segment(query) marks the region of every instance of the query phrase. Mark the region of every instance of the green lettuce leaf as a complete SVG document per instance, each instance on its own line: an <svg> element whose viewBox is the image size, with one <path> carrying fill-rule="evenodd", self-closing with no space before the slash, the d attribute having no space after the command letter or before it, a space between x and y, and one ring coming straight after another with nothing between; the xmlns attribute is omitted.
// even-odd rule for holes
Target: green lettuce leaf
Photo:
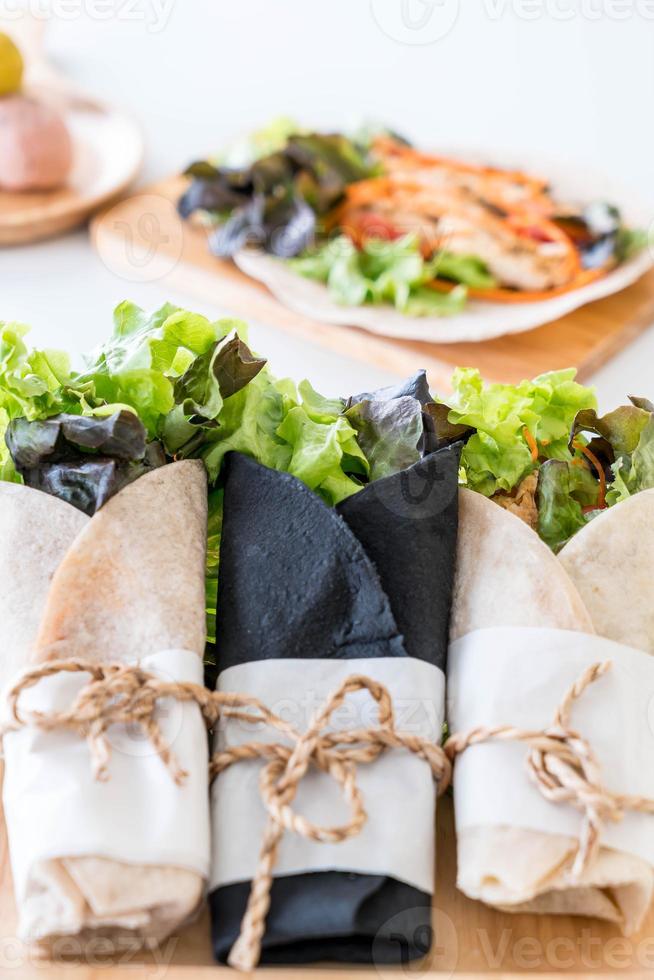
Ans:
<svg viewBox="0 0 654 980"><path fill-rule="evenodd" d="M218 577L223 514L223 490L219 488L210 492L208 500L208 521L206 571L205 584L207 619L207 638L210 643L215 643L216 637L217 596L218 592Z"/></svg>
<svg viewBox="0 0 654 980"><path fill-rule="evenodd" d="M314 390L309 381L305 379L299 383L298 388L303 407L308 415L313 421L327 423L333 422L343 413L345 406L345 401L341 399L326 398Z"/></svg>
<svg viewBox="0 0 654 980"><path fill-rule="evenodd" d="M630 456L626 454L617 459L613 466L614 481L607 495L607 500L609 504L617 503L640 491L654 487L654 416L650 415L640 433L637 445Z"/></svg>
<svg viewBox="0 0 654 980"><path fill-rule="evenodd" d="M556 553L580 529L586 524L589 518L583 509L591 507L597 502L598 483L587 467L567 461L552 459L545 462L540 468L537 488L539 520L539 535Z"/></svg>
<svg viewBox="0 0 654 980"><path fill-rule="evenodd" d="M457 287L449 293L441 293L425 286L434 276L432 264L424 259L414 236L409 235L394 241L371 239L358 250L348 237L342 236L303 256L290 260L291 267L301 275L325 283L333 299L342 305L357 306L365 304L390 304L400 311L414 316L451 315L460 311L466 303L465 287Z"/></svg>
<svg viewBox="0 0 654 980"><path fill-rule="evenodd" d="M622 225L617 232L615 244L615 256L618 262L625 262L639 253L648 245L649 237L647 231L640 229L632 229Z"/></svg>
<svg viewBox="0 0 654 980"><path fill-rule="evenodd" d="M204 355L231 332L236 329L245 334L245 326L238 321L222 320L213 323L201 315L178 309L167 304L150 316L134 304L125 301L115 309L113 336L91 356L86 373L75 377L75 383L91 390L95 399L109 404L118 403L131 406L141 419L152 436L159 434L167 415L175 406L174 382L189 370L199 356Z"/></svg>
<svg viewBox="0 0 654 980"><path fill-rule="evenodd" d="M316 422L309 416L303 406L298 405L289 410L276 432L291 448L291 454L286 467L287 471L327 499L328 503L335 505L361 488L361 483L346 475L341 468L345 456L365 461L365 457L357 445L355 431L344 416L339 416L335 421L327 423Z"/></svg>
<svg viewBox="0 0 654 980"><path fill-rule="evenodd" d="M274 469L286 470L292 454L291 448L277 433L286 412L285 388L277 385L267 371L263 370L246 386L225 400L216 426L206 428L200 433L202 442L182 451L181 455L198 456L204 460L211 483L215 483L219 476L225 455L230 451L239 451Z"/></svg>
<svg viewBox="0 0 654 980"><path fill-rule="evenodd" d="M650 420L643 431L639 444L632 457L628 483L632 493L650 489L654 487L654 420Z"/></svg>
<svg viewBox="0 0 654 980"><path fill-rule="evenodd" d="M6 435L10 420L8 413L4 408L0 408L0 480L4 482L22 482L22 478L17 474L6 440Z"/></svg>
<svg viewBox="0 0 654 980"><path fill-rule="evenodd" d="M70 384L70 361L64 352L52 350L28 350L23 340L29 328L21 324L0 322L0 406L9 418L24 417L30 419L37 419L65 410L69 398L66 387Z"/></svg>
<svg viewBox="0 0 654 980"><path fill-rule="evenodd" d="M443 292L424 286L418 286L411 291L402 309L405 314L412 316L451 316L460 313L465 307L467 299L466 287L458 286L448 292Z"/></svg>
<svg viewBox="0 0 654 980"><path fill-rule="evenodd" d="M497 280L492 276L483 260L474 255L460 255L444 250L437 253L431 262L432 276L445 278L473 288L481 289L492 288L498 285Z"/></svg>
<svg viewBox="0 0 654 980"><path fill-rule="evenodd" d="M469 368L455 370L452 381L454 396L446 402L449 408L448 421L455 425L471 426L475 431L464 447L461 461L468 486L488 496L500 490L509 492L536 467L525 434L525 428L539 445L539 454L547 458L571 459L568 443L569 434L577 413L583 409L597 407L593 390L575 383L575 369L550 372L516 385L496 384L485 385L479 371Z"/></svg>

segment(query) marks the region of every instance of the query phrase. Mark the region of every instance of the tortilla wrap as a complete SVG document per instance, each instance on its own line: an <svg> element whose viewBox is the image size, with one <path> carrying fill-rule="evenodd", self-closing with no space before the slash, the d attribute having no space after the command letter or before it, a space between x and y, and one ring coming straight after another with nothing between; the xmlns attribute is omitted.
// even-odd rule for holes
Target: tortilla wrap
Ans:
<svg viewBox="0 0 654 980"><path fill-rule="evenodd" d="M578 590L592 618L596 632L605 637L650 653L654 653L654 604L652 600L652 574L654 570L654 488L641 492L598 515L566 544L558 556L561 563Z"/></svg>
<svg viewBox="0 0 654 980"><path fill-rule="evenodd" d="M645 861L603 846L596 860L572 887L566 875L576 848L576 840L557 834L547 834L508 826L476 827L465 830L457 835L458 874L457 885L466 895L507 911L585 915L614 921L627 933L637 929L651 901L654 889L654 871ZM551 551L525 523L480 494L465 489L460 491L458 550L451 632L452 641L476 629L492 626L532 626L595 632L589 613L572 581Z"/></svg>
<svg viewBox="0 0 654 980"><path fill-rule="evenodd" d="M21 485L0 482L0 580L3 584L0 599L0 687L4 687L27 663L34 645L37 631L53 576L69 547L90 520L85 514L59 499Z"/></svg>
<svg viewBox="0 0 654 980"><path fill-rule="evenodd" d="M414 316L397 310L390 303L379 305L344 306L333 299L326 285L302 276L284 261L254 248L244 248L234 256L234 262L243 273L265 285L280 303L299 316L323 323L362 328L374 334L406 340L410 339L435 343L477 342L524 331L555 320L588 303L624 289L639 279L653 264L647 248L641 251L600 278L572 290L534 302L495 303L477 299L470 299L465 309L454 316ZM639 207L634 215L634 228L649 220L648 213Z"/></svg>
<svg viewBox="0 0 654 980"><path fill-rule="evenodd" d="M449 639L454 640L476 629L494 626L538 626L594 632L592 621L575 587L561 569L556 557L527 524L477 492L461 488L459 503L459 531L454 598Z"/></svg>
<svg viewBox="0 0 654 980"><path fill-rule="evenodd" d="M433 738L441 731L448 628L456 548L459 447L445 447L399 473L377 480L332 509L295 477L265 467L235 452L227 456L218 599L220 622L217 655L219 689L262 694L251 686L262 676L286 689L291 698L284 710L319 704L348 675L362 674L393 681L419 710L411 715L412 732L421 734L425 717L416 701L430 704L435 721L428 734ZM420 762L400 756L398 772L391 757L385 755L374 767L358 775L369 818L360 836L336 845L283 841L276 866L262 947L262 963L291 964L322 961L393 963L424 956L430 928L435 804L433 781ZM214 866L209 897L215 958L225 962L238 935L251 887L252 869L265 823L255 771L248 773L235 768L220 775L213 785ZM316 801L306 784L302 789L302 813L317 814ZM221 727L219 746L236 744L228 726ZM421 667L418 694L406 680ZM300 710L300 729L307 725L314 707ZM340 809L323 813L323 824L340 819ZM375 779L380 778L382 796L375 795Z"/></svg>
<svg viewBox="0 0 654 980"><path fill-rule="evenodd" d="M53 497L22 488L16 500L33 533L19 542L25 559L22 577L13 590L21 589L23 666L53 659L78 657L100 661L133 661L162 650L180 648L203 656L205 641L204 573L207 511L206 475L201 461L185 461L161 467L124 488L91 519ZM60 935L127 937L136 943L160 941L194 912L202 898L204 880L196 873L176 867L130 865L98 856L44 861L36 867L20 914L24 932L34 941L47 945ZM0 532L9 531L9 546L16 536L15 521L8 524L3 510ZM37 634L30 657L24 657L33 634ZM58 562L45 599L49 578ZM44 608L38 631L36 627L43 604ZM52 560L44 567L43 553Z"/></svg>

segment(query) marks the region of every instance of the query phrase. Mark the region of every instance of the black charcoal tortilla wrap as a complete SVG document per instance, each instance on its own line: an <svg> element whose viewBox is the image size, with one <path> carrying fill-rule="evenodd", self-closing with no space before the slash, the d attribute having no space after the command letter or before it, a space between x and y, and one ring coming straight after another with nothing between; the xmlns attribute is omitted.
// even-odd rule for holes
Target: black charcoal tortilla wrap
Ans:
<svg viewBox="0 0 654 980"><path fill-rule="evenodd" d="M292 476L265 468L236 453L227 458L218 604L219 614L217 654L220 689L237 690L252 682L265 701L267 680L273 682L269 694L279 699L281 675L292 703L268 706L295 710L318 674L323 682L314 689L314 709L347 675L384 669L401 689L403 675L415 670L428 678L421 696L442 699L443 687L432 680L444 673L456 546L458 448L452 447L426 457L407 470L373 483L333 509ZM299 843L283 839L262 948L262 963L297 963L324 960L388 963L424 955L430 945L431 885L421 889L398 873L384 872L385 853L375 857L380 866L364 872L347 865L355 847L369 848L375 822L396 840L402 837L408 864L421 865L426 881L433 877L435 794L430 772L419 760L402 755L397 783L384 785L385 801L367 799L369 821L358 839L335 845L313 844L312 858L321 861L321 848L333 848L333 865L284 870L284 850ZM238 877L238 859L232 860L234 850L250 847L248 862L255 862L261 842L257 835L244 842L248 812L266 819L257 789L258 761L234 766L215 781L213 793L214 863L210 898L214 949L217 960L225 961L237 936L248 897L251 875ZM408 824L394 824L393 809L401 799L410 821L416 763L418 779L429 784L430 799L425 839L412 839ZM230 819L221 820L231 789L240 794L247 779L250 793ZM333 797L336 791L327 780L312 801L320 809L320 792ZM303 708L295 713L298 728L305 727L311 713ZM440 740L440 702L437 727L430 737ZM295 804L302 811L302 786ZM231 772L235 779L228 785L225 778ZM360 785L367 775L359 768ZM340 823L348 818L343 807Z"/></svg>
<svg viewBox="0 0 654 980"><path fill-rule="evenodd" d="M131 663L171 650L186 664L196 661L200 677L205 638L204 570L206 542L206 476L201 462L186 461L161 467L125 487L90 518L66 502L24 486L0 485L0 567L12 568L3 614L2 681L19 670L54 659ZM177 788L170 773L136 735L133 743L111 738L112 751L106 784L93 781L89 747L74 734L22 731L5 737L4 802L22 938L48 946L60 936L77 936L82 944L96 936L137 944L161 940L194 912L203 896L204 875L187 863L184 845L170 838L176 818L157 803L157 788L163 788L172 807L206 800L207 746L199 716L189 722L201 730L194 737L200 749L187 785ZM60 751L77 766L51 775L48 760ZM136 842L149 839L156 854L177 855L169 861L138 851ZM98 837L99 850L90 850L80 841L86 832ZM111 794L120 788L121 776L125 777L120 813ZM207 827L206 851L208 864L208 806L194 825ZM186 707L180 706L179 731L190 721ZM63 832L72 848L62 852L56 847Z"/></svg>

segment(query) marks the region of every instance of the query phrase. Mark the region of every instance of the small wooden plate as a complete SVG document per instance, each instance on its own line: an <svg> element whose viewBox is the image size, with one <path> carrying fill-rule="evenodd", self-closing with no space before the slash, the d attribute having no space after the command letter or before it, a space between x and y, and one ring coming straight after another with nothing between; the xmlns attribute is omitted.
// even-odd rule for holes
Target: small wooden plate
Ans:
<svg viewBox="0 0 654 980"><path fill-rule="evenodd" d="M0 190L0 245L13 245L33 242L65 232L85 222L93 212L125 192L139 172L143 156L143 138L138 125L126 115L75 90L68 82L47 60L44 49L44 22L26 12L17 19L0 20L0 30L12 36L23 54L26 67L24 83L25 93L55 104L63 114L73 140L74 154L73 171L66 187L56 191L33 193L10 193Z"/></svg>
<svg viewBox="0 0 654 980"><path fill-rule="evenodd" d="M141 165L143 149L142 138L137 126L126 116L109 109L73 108L66 112L66 122L73 136L75 157L73 174L67 187L57 191L37 193L12 193L0 192L0 245L13 245L33 242L65 232L85 222L93 212L124 192L136 177Z"/></svg>

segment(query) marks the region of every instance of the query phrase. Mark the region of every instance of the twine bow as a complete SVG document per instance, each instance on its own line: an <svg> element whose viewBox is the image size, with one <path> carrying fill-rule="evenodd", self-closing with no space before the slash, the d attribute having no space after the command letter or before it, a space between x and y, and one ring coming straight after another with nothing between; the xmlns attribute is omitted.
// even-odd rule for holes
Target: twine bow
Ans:
<svg viewBox="0 0 654 980"><path fill-rule="evenodd" d="M556 710L552 725L543 730L529 730L511 726L480 726L468 732L452 735L443 747L451 762L468 747L491 741L518 741L530 746L526 761L529 777L544 798L555 803L568 803L580 811L583 816L576 852L570 873L573 878L578 878L588 867L599 851L602 825L604 821L619 822L627 810L654 814L654 801L643 797L614 793L601 784L599 763L587 740L570 726L570 715L574 704L588 687L604 675L611 667L611 660L590 665L567 691Z"/></svg>
<svg viewBox="0 0 654 980"><path fill-rule="evenodd" d="M357 764L374 762L387 748L402 748L420 757L429 765L441 794L448 786L451 772L450 763L439 745L426 739L396 730L391 696L385 686L367 676L353 675L346 679L315 714L306 731L302 734L259 703L254 715L227 709L228 716L255 723L262 722L283 734L293 743L292 747L276 743L250 743L216 753L210 764L214 776L240 760L257 758L267 760L260 776L260 793L268 814L257 866L239 936L229 955L229 965L241 970L251 971L259 961L279 844L285 830L318 842L337 843L357 835L366 823L367 816L356 780ZM351 819L345 824L333 827L320 827L293 811L291 804L310 765L330 775L341 789L344 798L351 808ZM377 704L378 726L346 731L326 732L332 716L348 695L365 690Z"/></svg>
<svg viewBox="0 0 654 980"><path fill-rule="evenodd" d="M140 727L164 765L168 768L176 784L182 786L188 775L180 766L171 748L162 733L156 717L157 702L169 696L181 702L195 701L199 705L204 717L214 721L216 715L211 711L212 693L197 684L163 681L136 665L118 664L100 664L79 659L49 661L24 673L8 692L9 721L0 731L0 739L8 732L30 727L49 732L69 730L88 742L94 776L101 781L107 781L111 749L107 734L113 725L135 725ZM20 704L21 695L42 680L63 673L88 673L92 679L80 689L68 710L48 713L36 710L24 711Z"/></svg>
<svg viewBox="0 0 654 980"><path fill-rule="evenodd" d="M450 785L451 763L439 744L396 729L392 698L384 685L364 675L348 676L314 715L303 734L266 707L259 699L238 693L212 692L197 684L163 681L133 665L101 665L81 660L50 661L25 673L8 693L11 720L2 733L32 726L47 731L73 731L88 742L95 777L106 781L111 750L107 730L116 724L138 724L179 786L187 778L160 729L155 712L159 701L169 697L198 705L209 729L222 719L232 719L251 724L264 724L281 734L290 743L254 741L216 752L209 765L212 778L237 762L257 759L265 761L260 777L261 796L268 815L257 866L238 939L230 952L229 963L235 968L250 972L259 961L279 844L285 830L318 842L337 843L358 835L368 819L356 778L358 765L373 762L387 749L405 749L427 762L441 793ZM294 812L291 805L310 765L326 773L335 781L352 812L348 823L325 828ZM92 679L80 690L68 711L58 712L22 711L20 704L21 694L45 678L60 673L89 673ZM377 705L378 725L359 729L327 731L332 717L349 695L365 690Z"/></svg>
<svg viewBox="0 0 654 980"><path fill-rule="evenodd" d="M50 661L24 674L9 692L10 722L0 734L30 726L47 731L68 730L88 741L95 777L106 781L111 749L106 733L113 724L139 725L178 785L187 778L161 731L156 715L157 703L166 697L197 704L209 729L222 719L232 719L251 724L264 724L282 735L287 742L250 742L218 751L209 763L212 778L242 760L263 760L259 784L261 797L268 814L257 867L238 938L230 953L229 964L241 970L251 971L259 961L279 844L285 830L318 842L336 843L358 835L368 818L356 779L358 765L373 762L388 748L407 750L427 762L442 794L450 782L453 760L469 747L490 741L516 741L528 744L527 766L530 777L546 800L569 804L582 812L583 820L571 875L580 876L598 852L603 820L619 821L627 810L654 813L654 799L613 793L600 783L598 762L587 740L570 726L570 714L575 701L612 666L610 661L589 666L565 694L550 726L543 730L529 730L511 726L480 726L468 732L451 735L443 749L432 741L397 730L391 696L385 686L364 675L353 675L342 682L313 717L303 734L270 710L257 698L237 693L213 692L193 683L163 681L138 667L121 664L103 665L81 660ZM325 828L294 812L291 804L310 765L332 777L352 811L348 823ZM92 679L80 690L68 711L57 712L23 711L19 703L22 693L47 677L60 673L88 673ZM327 731L333 715L349 695L365 690L377 705L378 725L354 730Z"/></svg>

